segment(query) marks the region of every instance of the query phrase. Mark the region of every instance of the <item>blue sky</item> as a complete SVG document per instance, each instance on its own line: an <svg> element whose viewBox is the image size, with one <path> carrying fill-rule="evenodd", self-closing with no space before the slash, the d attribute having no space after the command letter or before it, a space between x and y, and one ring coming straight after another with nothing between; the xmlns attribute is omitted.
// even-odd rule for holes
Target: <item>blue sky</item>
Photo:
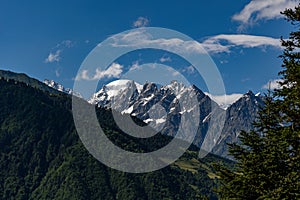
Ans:
<svg viewBox="0 0 300 200"><path fill-rule="evenodd" d="M145 2L137 1L35 1L11 1L1 1L0 12L0 68L2 69L25 73L40 80L52 79L72 89L74 79L79 68L84 59L96 45L112 35L137 27L146 26L161 27L175 30L185 34L201 43L206 47L221 73L228 94L237 93L244 93L250 90L257 92L264 91L263 87L268 81L277 79L277 74L280 69L281 61L278 57L282 53L278 40L281 36L287 38L292 27L277 13L284 8L295 5L294 0L241 0L179 1L151 1ZM130 61L132 65L141 63L144 58L142 54L132 54ZM168 60L168 55L163 57ZM175 61L172 65L176 65Z"/></svg>

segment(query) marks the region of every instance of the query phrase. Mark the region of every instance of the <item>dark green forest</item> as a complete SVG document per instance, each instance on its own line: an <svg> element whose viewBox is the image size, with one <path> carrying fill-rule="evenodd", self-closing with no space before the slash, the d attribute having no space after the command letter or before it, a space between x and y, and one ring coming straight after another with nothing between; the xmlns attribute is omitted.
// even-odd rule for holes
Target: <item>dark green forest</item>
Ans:
<svg viewBox="0 0 300 200"><path fill-rule="evenodd" d="M218 199L214 190L218 184L216 173L212 167L212 163L222 163L230 167L234 163L210 154L202 160L197 159L198 149L193 146L177 161L172 165L151 173L139 174L126 173L110 169L91 156L80 141L75 129L71 111L71 96L61 93L53 93L49 90L43 90L44 86L33 86L24 81L18 79L18 74L14 74L14 78L2 77L0 83L0 199L123 199ZM140 140L132 138L120 131L114 123L110 110L98 109L97 114L106 135L116 144L125 149L137 151L150 151L167 143L172 139L159 134L149 140ZM137 123L143 123L136 119Z"/></svg>

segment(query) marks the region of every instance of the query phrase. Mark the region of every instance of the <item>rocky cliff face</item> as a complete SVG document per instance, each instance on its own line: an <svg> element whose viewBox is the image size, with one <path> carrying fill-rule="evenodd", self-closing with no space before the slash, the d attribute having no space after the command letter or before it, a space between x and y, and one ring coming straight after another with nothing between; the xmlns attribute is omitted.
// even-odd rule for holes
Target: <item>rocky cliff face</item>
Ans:
<svg viewBox="0 0 300 200"><path fill-rule="evenodd" d="M106 85L94 95L88 102L99 105L97 106L111 108L122 113L126 113L141 119L157 131L161 131L164 134L169 135L174 137L178 137L178 131L183 129L185 133L193 132L194 123L198 123L198 129L193 143L220 156L228 157L228 149L226 143L231 143L239 141L238 137L241 130L249 130L253 127L252 122L254 121L260 106L263 106L263 101L261 96L255 95L250 91L245 94L239 99L231 105L226 106L226 109L212 100L212 99L195 86L186 86L181 83L174 81L165 86L159 86L153 83L147 83L140 85L133 81L125 80L119 80ZM179 138L186 139L190 139L191 135L179 136ZM192 117L196 112L199 116L199 118ZM191 100L194 96L197 100L197 102ZM224 127L219 123L224 121Z"/></svg>
<svg viewBox="0 0 300 200"><path fill-rule="evenodd" d="M253 92L249 91L245 94L238 100L229 107L226 111L226 119L224 127L221 136L212 152L216 154L221 156L228 157L227 152L228 154L228 148L226 143L232 143L239 142L239 135L241 130L248 131L254 128L252 124L255 120L259 110L264 104L262 96L253 94Z"/></svg>

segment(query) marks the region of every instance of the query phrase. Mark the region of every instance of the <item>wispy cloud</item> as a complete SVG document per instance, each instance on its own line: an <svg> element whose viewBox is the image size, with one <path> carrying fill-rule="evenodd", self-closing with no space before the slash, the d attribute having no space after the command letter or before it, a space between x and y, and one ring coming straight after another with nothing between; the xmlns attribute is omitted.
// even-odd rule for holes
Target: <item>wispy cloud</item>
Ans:
<svg viewBox="0 0 300 200"><path fill-rule="evenodd" d="M55 72L56 77L60 77L61 71L60 73L60 69L56 69Z"/></svg>
<svg viewBox="0 0 300 200"><path fill-rule="evenodd" d="M77 77L76 75L75 80L79 81L80 80L92 80L94 79L90 78L89 73L89 71L85 69L83 70L77 74Z"/></svg>
<svg viewBox="0 0 300 200"><path fill-rule="evenodd" d="M191 65L186 67L181 71L188 73L186 74L193 74L195 72L195 68Z"/></svg>
<svg viewBox="0 0 300 200"><path fill-rule="evenodd" d="M172 52L179 52L193 54L205 54L206 52L213 53L231 53L232 48L236 47L245 48L261 48L270 47L281 48L281 43L280 39L265 36L261 36L240 34L223 34L209 37L205 38L203 42L199 42L192 40L184 40L176 37L172 38L158 38L154 39L150 34L143 30L136 30L120 35L114 36L112 46L117 47L152 48L159 49L163 49ZM167 61L168 58L164 58L160 61Z"/></svg>
<svg viewBox="0 0 300 200"><path fill-rule="evenodd" d="M154 39L152 35L148 33L144 30L135 30L124 34L120 34L112 37L113 41L112 46L117 47L126 47L143 48L147 47L148 48L162 49L173 52L175 51L179 52L190 53L201 53L201 54L205 53L205 51L199 43L195 41L191 40L185 40L178 38L158 38Z"/></svg>
<svg viewBox="0 0 300 200"><path fill-rule="evenodd" d="M119 78L121 75L123 71L123 66L117 63L112 63L107 69L103 70L97 68L94 73L95 74L90 75L90 72L87 70L83 70L79 73L75 79L78 80L97 80L105 78Z"/></svg>
<svg viewBox="0 0 300 200"><path fill-rule="evenodd" d="M241 30L246 26L255 24L257 21L262 20L267 20L279 18L284 17L279 13L287 8L292 8L296 6L299 2L295 0L253 0L243 8L242 11L236 14L232 17L233 20L242 23L242 25L238 28Z"/></svg>
<svg viewBox="0 0 300 200"><path fill-rule="evenodd" d="M229 62L228 60L221 60L220 62L221 64L225 64Z"/></svg>
<svg viewBox="0 0 300 200"><path fill-rule="evenodd" d="M280 89L282 86L278 83L282 82L282 79L273 79L275 80L270 80L269 82L262 86L262 89L271 89L269 90Z"/></svg>
<svg viewBox="0 0 300 200"><path fill-rule="evenodd" d="M222 35L213 36L208 38L202 42L203 47L208 51L212 53L220 53L224 52L228 53L230 52L232 48L236 47L249 48L266 47L268 46L277 48L281 48L281 44L280 39L272 38L273 37L259 36L252 35L236 34L227 35L225 34L220 34Z"/></svg>
<svg viewBox="0 0 300 200"><path fill-rule="evenodd" d="M166 62L171 62L172 61L171 57L168 56L164 56L160 58L159 61L163 63Z"/></svg>
<svg viewBox="0 0 300 200"><path fill-rule="evenodd" d="M213 37L211 37L205 40L201 43L202 46L207 52L215 54L216 53L230 53L230 48L234 46L232 45L228 45L228 44L226 45L222 44L218 41L219 40Z"/></svg>
<svg viewBox="0 0 300 200"><path fill-rule="evenodd" d="M76 43L70 40L65 40L63 41L56 46L62 48L60 47L64 48L63 47L69 48L74 47L75 44Z"/></svg>
<svg viewBox="0 0 300 200"><path fill-rule="evenodd" d="M139 64L139 62L138 61L134 62L129 68L129 71L137 70L141 70L142 68Z"/></svg>
<svg viewBox="0 0 300 200"><path fill-rule="evenodd" d="M172 72L172 76L175 77L182 75L177 71L173 71L175 72Z"/></svg>
<svg viewBox="0 0 300 200"><path fill-rule="evenodd" d="M251 80L251 78L247 77L245 79L244 77L241 81L242 83L247 82Z"/></svg>
<svg viewBox="0 0 300 200"><path fill-rule="evenodd" d="M170 73L173 77L177 77L177 78L181 75L180 72L171 67L167 67L166 69L168 72L168 76Z"/></svg>
<svg viewBox="0 0 300 200"><path fill-rule="evenodd" d="M142 27L148 26L149 24L149 20L147 18L143 17L138 17L138 19L137 20L133 22L133 27L137 28Z"/></svg>
<svg viewBox="0 0 300 200"><path fill-rule="evenodd" d="M50 52L48 56L45 60L46 64L47 63L59 62L61 58L60 55L62 51L61 50L57 50L53 53L54 52Z"/></svg>
<svg viewBox="0 0 300 200"><path fill-rule="evenodd" d="M48 55L49 56L45 59L45 63L49 63L58 62L61 60L61 53L62 53L64 49L68 48L72 48L75 44L76 43L70 40L65 40L61 42L56 45L51 51Z"/></svg>

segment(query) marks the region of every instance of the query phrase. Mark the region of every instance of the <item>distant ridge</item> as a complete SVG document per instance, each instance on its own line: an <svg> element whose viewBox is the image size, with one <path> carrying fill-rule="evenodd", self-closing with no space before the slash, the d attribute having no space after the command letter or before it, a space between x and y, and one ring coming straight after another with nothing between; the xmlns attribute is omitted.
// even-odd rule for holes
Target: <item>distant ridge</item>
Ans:
<svg viewBox="0 0 300 200"><path fill-rule="evenodd" d="M69 88L66 88L62 85L58 83L53 80L51 80L45 79L43 83L52 88L59 91L70 95L74 95L78 97L82 98L82 95L77 92L76 92Z"/></svg>
<svg viewBox="0 0 300 200"><path fill-rule="evenodd" d="M31 87L44 91L54 94L61 94L61 92L55 89L50 87L38 80L30 77L27 75L23 73L17 73L5 70L0 70L0 79L11 80L15 80L13 81L24 83L31 86Z"/></svg>

